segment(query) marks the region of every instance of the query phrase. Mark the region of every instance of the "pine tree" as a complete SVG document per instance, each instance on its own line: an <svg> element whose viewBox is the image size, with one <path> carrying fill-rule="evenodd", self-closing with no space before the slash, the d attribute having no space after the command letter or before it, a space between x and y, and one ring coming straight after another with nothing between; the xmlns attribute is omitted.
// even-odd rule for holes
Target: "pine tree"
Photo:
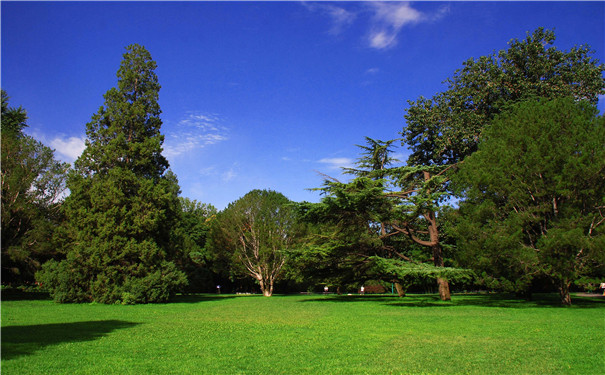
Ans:
<svg viewBox="0 0 605 375"><path fill-rule="evenodd" d="M391 157L394 140L386 141L376 140L366 137L366 146L360 146L363 155L358 159L357 168L345 168L344 172L357 176L349 182L343 183L327 177L321 189L325 196L320 203L300 205L304 218L310 222L328 224L325 228L332 232L324 236L318 241L319 245L309 249L318 254L324 265L332 265L333 271L360 279L370 277L396 283L400 297L405 293L406 285L419 281L436 280L441 300L451 300L449 281L463 281L469 278L470 270L446 267L437 216L440 202L445 193L439 187L444 184L439 170L440 166L433 166L428 170L412 166L392 167L397 160ZM343 268L352 268L354 272L343 272ZM427 263L430 258L433 265ZM416 251L420 248L426 251Z"/></svg>
<svg viewBox="0 0 605 375"><path fill-rule="evenodd" d="M76 162L67 184L71 192L65 203L67 223L64 229L69 240L66 250L66 259L60 262L49 262L38 277L44 282L56 301L63 302L95 301L102 303L141 303L166 301L173 292L186 283L185 275L171 261L176 251L171 246L171 229L178 216L179 207L178 198L179 188L175 176L168 169L168 161L161 155L163 138L159 130L162 124L158 99L160 87L155 71L156 64L143 46L135 45L128 46L117 75L119 84L104 95L105 103L87 125L86 149Z"/></svg>

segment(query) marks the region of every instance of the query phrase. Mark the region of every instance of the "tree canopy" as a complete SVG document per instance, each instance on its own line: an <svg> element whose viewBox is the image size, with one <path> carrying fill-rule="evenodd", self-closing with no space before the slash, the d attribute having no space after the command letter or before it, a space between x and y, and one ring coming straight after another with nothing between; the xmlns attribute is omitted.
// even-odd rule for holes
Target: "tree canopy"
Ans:
<svg viewBox="0 0 605 375"><path fill-rule="evenodd" d="M436 215L443 192L441 173L430 176L427 171L414 167L390 165L395 161L391 156L393 141L383 141L366 138L367 146L360 146L362 153L357 168L347 168L346 172L354 174L355 178L345 183L332 179L326 179L323 188L318 189L326 194L319 204L305 204L301 206L305 218L311 222L324 224L329 232L318 237L319 245L311 247L321 259L334 259L331 263L335 266L333 271L361 280L372 278L397 282L401 288L421 279L438 281L441 299L450 300L448 277L455 279L468 278L468 271L451 267L446 270ZM353 268L355 272L344 273L341 268ZM429 256L417 248L428 249ZM430 170L443 169L439 166L433 166ZM426 263L430 259L433 265Z"/></svg>
<svg viewBox="0 0 605 375"><path fill-rule="evenodd" d="M605 234L603 230L605 219L605 120L591 104L569 98L533 100L515 105L512 110L497 116L490 128L486 130L478 151L465 160L454 178L455 184L464 200L460 204L460 221L457 227L459 243L466 264L473 265L491 286L512 290L523 290L528 288L534 278L544 275L553 280L559 288L563 304L570 304L569 287L582 275L604 271L605 257Z"/></svg>
<svg viewBox="0 0 605 375"><path fill-rule="evenodd" d="M211 236L213 251L228 253L232 260L232 267L236 267L240 273L253 277L258 283L263 294L270 297L273 293L275 281L278 280L289 257L288 252L296 246L300 233L294 208L286 197L280 193L269 190L253 190L231 204L219 214L212 228Z"/></svg>
<svg viewBox="0 0 605 375"><path fill-rule="evenodd" d="M27 114L23 108L9 107L7 93L2 89L1 130L1 162L2 210L1 214L2 226L2 283L30 283L34 281L34 275L44 261L48 260L56 251L53 247L52 228L57 225L61 217L60 204L65 188L65 180L69 165L55 160L53 150L23 132L27 126Z"/></svg>
<svg viewBox="0 0 605 375"><path fill-rule="evenodd" d="M463 63L463 67L455 72L453 77L445 81L448 89L429 99L422 96L415 101L409 101L410 106L405 114L406 124L402 132L405 142L412 151L408 161L410 165L452 164L458 162L475 151L485 129L496 115L507 109L513 103L537 97L543 98L572 97L596 103L599 95L605 94L604 65L592 57L594 51L587 45L576 46L569 51L562 51L553 46L556 39L554 31L539 28L522 40L514 39L509 42L509 48L477 59L471 58Z"/></svg>
<svg viewBox="0 0 605 375"><path fill-rule="evenodd" d="M131 45L127 49L117 74L119 84L105 94L105 103L87 125L86 149L75 163L75 167L68 179L68 187L71 192L65 203L66 225L64 229L67 239L65 259L59 262L48 262L39 277L56 300L64 302L94 301L104 303L162 302L186 284L185 274L177 269L173 261L176 251L171 240L171 233L178 216L178 182L175 175L167 171L168 163L161 153L163 140L160 130L162 122L159 116L161 111L157 101L160 88L155 72L156 64L143 46Z"/></svg>
<svg viewBox="0 0 605 375"><path fill-rule="evenodd" d="M509 48L478 59L470 59L446 82L448 89L429 99L423 97L409 102L410 106L405 114L406 124L402 132L404 142L411 150L407 168L416 167L419 173L408 175L410 183L417 186L432 185L426 192L432 192L432 197L423 193L413 196L416 200L424 195L428 198L418 201L420 210L424 206L427 214L451 193L449 180L456 172L457 165L475 152L485 133L492 126L494 117L511 109L516 103L535 98L548 99L570 97L595 103L600 95L605 93L605 81L602 76L605 66L591 56L594 52L587 46L578 46L567 52L554 48L555 35L553 31L540 28L528 34L525 40L511 40Z"/></svg>
<svg viewBox="0 0 605 375"><path fill-rule="evenodd" d="M180 213L176 227L171 238L173 245L179 249L175 262L179 268L186 273L189 284L185 290L189 292L206 292L213 291L215 284L212 271L212 260L207 250L207 245L209 238L212 221L215 220L218 212L214 206L183 197L179 197Z"/></svg>

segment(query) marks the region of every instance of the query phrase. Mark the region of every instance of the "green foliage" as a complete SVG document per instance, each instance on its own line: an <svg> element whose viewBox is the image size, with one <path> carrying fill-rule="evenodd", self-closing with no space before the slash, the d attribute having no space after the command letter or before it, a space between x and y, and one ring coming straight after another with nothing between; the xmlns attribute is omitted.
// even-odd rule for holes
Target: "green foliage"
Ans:
<svg viewBox="0 0 605 375"><path fill-rule="evenodd" d="M372 271L376 273L386 280L397 280L404 284L411 285L416 283L419 284L428 280L435 280L438 278L443 278L453 282L467 283L472 282L475 276L472 270L450 267L437 267L433 265L424 263L415 263L403 261L399 259L390 259L376 256L368 258L372 264Z"/></svg>
<svg viewBox="0 0 605 375"><path fill-rule="evenodd" d="M89 277L93 276L86 273L86 269L82 266L78 267L75 260L70 262L68 261L60 261L50 260L43 265L42 270L36 275L38 280L43 287L51 289L53 299L57 302L62 303L86 301L91 299L88 286L85 280Z"/></svg>
<svg viewBox="0 0 605 375"><path fill-rule="evenodd" d="M605 122L593 105L569 99L522 102L498 117L487 131L478 151L465 160L454 180L459 193L467 198L460 205L460 220L457 229L460 245L465 251L463 262L484 271L489 284L513 290L526 289L537 275L546 275L556 281L563 295L568 296L570 284L584 274L594 272L603 273L603 207L605 203Z"/></svg>
<svg viewBox="0 0 605 375"><path fill-rule="evenodd" d="M393 140L385 142L366 138L368 146L360 146L363 156L359 159L358 168L350 168L345 171L356 176L351 181L344 183L331 179L326 179L322 188L318 189L326 195L318 204L305 203L298 206L305 221L315 224L317 230L306 250L306 255L300 257L304 269L312 269L311 273L318 279L342 285L354 282L361 283L366 279L375 278L408 285L418 281L441 279L443 285L447 275L455 276L457 271L436 273L433 268L444 266L438 226L435 213L440 209L439 205L445 194L443 187L445 179L441 172L446 168L442 166L419 167L415 166L392 167L394 161L391 157ZM434 267L422 263L433 259ZM413 277L407 272L413 268L417 274ZM444 292L444 299L449 299L449 292ZM399 271L393 271L397 267L401 267Z"/></svg>
<svg viewBox="0 0 605 375"><path fill-rule="evenodd" d="M210 232L211 222L216 219L217 209L210 204L206 204L193 200L187 198L179 197L179 202L181 210L177 227L173 236L172 242L179 243L180 252L174 261L178 267L186 273L189 284L186 289L189 292L211 292L215 287L213 280L212 266L213 268L211 257L208 253L206 246Z"/></svg>
<svg viewBox="0 0 605 375"><path fill-rule="evenodd" d="M412 197L412 201L418 208L417 213L423 215L431 223L430 213L451 194L450 180L461 162L474 153L490 127L495 127L494 118L510 109L514 104L533 98L549 99L567 97L596 103L599 96L605 93L604 66L591 57L593 51L587 46L576 47L566 52L553 47L555 36L553 31L539 28L522 40L511 40L508 49L475 59L468 59L451 79L446 80L447 90L429 99L422 97L415 101L411 101L405 117L407 122L401 134L412 152L408 160L409 166L416 166L425 173L425 182L433 180L431 184ZM535 275L535 260L519 243L518 232L509 232L495 229L488 233L479 234L473 224L467 223L458 227L460 234L477 245L468 246L457 259L463 264L473 264L483 271L478 274L487 285L503 287L507 289L526 289ZM495 249L494 244L506 248L507 253L514 254L523 266L508 274L515 277L492 276L502 274L500 267L512 269L505 264L514 260L502 259L496 268L491 259L500 258L499 252L488 253L481 250L486 247ZM476 201L477 216L483 216L493 209L490 202ZM498 153L491 153L494 159L501 157ZM427 169L440 166L440 171Z"/></svg>
<svg viewBox="0 0 605 375"><path fill-rule="evenodd" d="M161 123L158 96L160 86L154 71L156 65L147 50L137 45L130 45L118 71L118 87L110 89L105 95L105 103L87 125L86 149L77 161L67 183L71 193L65 202L66 225L64 231L67 238L66 257L59 265L51 264L40 273L39 279L45 281L54 299L60 302L141 303L166 301L170 295L186 284L186 276L172 263L178 252L172 241L179 217L178 182L173 173L167 170L169 162L161 155L163 138L160 132ZM72 276L60 275L71 270Z"/></svg>
<svg viewBox="0 0 605 375"><path fill-rule="evenodd" d="M380 171L383 171L393 164L399 161L391 156L393 151L393 147L392 144L399 140L395 139L387 141L376 140L366 136L366 146L362 145L356 145L362 150L362 156L358 159L357 164L358 168L343 168L345 173L347 173L359 176L366 176L371 173L375 176L379 178L383 177Z"/></svg>
<svg viewBox="0 0 605 375"><path fill-rule="evenodd" d="M422 97L415 101L409 101L410 106L405 116L407 123L402 133L412 152L408 163L415 165L450 164L458 162L475 151L485 128L493 118L514 103L537 97L545 98L572 97L597 102L598 96L605 93L605 81L602 76L605 66L590 56L594 53L587 45L575 47L568 51L562 51L554 47L555 33L540 27L521 41L514 39L509 42L509 48L478 59L470 59L463 63L463 67L455 72L454 76L446 81L448 89L430 99Z"/></svg>
<svg viewBox="0 0 605 375"><path fill-rule="evenodd" d="M306 245L303 252L297 256L297 262L306 273L307 278L314 281L343 287L352 284L361 285L367 277L368 264L367 257L374 255L386 255L386 251L383 247L383 241L379 238L381 217L391 208L389 201L383 196L385 180L359 176L348 183L326 180L322 189L325 194L320 203L301 203L298 207L301 218L310 225L311 229L307 234Z"/></svg>
<svg viewBox="0 0 605 375"><path fill-rule="evenodd" d="M27 127L26 119L27 121L27 115L25 110L21 106L17 108L9 107L8 101L10 99L6 91L2 90L0 91L1 101L1 112L2 116L1 121L1 128L3 136L9 136L22 137L25 135L21 132Z"/></svg>
<svg viewBox="0 0 605 375"><path fill-rule="evenodd" d="M217 258L223 258L231 267L231 271L241 275L247 275L253 277L260 285L261 290L265 296L272 296L275 281L279 279L282 274L283 268L289 257L289 251L296 246L300 235L300 231L295 211L290 201L280 193L268 190L253 190L231 204L218 215L212 226L210 247Z"/></svg>
<svg viewBox="0 0 605 375"><path fill-rule="evenodd" d="M61 220L60 204L65 187L65 179L69 165L55 160L53 150L22 132L26 126L27 115L24 109L8 107L8 95L2 89L1 140L2 232L2 283L30 283L34 281L34 274L40 268L40 264L54 256L53 240L54 228Z"/></svg>

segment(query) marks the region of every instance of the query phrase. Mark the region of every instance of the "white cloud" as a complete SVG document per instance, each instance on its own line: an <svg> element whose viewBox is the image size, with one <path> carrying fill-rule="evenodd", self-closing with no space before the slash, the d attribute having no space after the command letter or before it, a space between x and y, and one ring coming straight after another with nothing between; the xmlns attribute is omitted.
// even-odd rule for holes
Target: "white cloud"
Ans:
<svg viewBox="0 0 605 375"><path fill-rule="evenodd" d="M448 5L444 5L438 9L437 13L434 14L430 19L430 20L434 22L439 20L446 16L450 11L450 6Z"/></svg>
<svg viewBox="0 0 605 375"><path fill-rule="evenodd" d="M85 148L85 137L72 137L66 138L60 137L56 137L50 141L50 146L55 149L56 153L64 160L71 163L73 162L81 155Z"/></svg>
<svg viewBox="0 0 605 375"><path fill-rule="evenodd" d="M368 35L368 40L370 47L378 49L384 49L392 47L397 44L397 38L400 31L404 26L421 22L428 19L423 13L411 7L409 3L405 2L397 2L393 3L387 2L373 2L369 4L373 13L371 30Z"/></svg>
<svg viewBox="0 0 605 375"><path fill-rule="evenodd" d="M365 73L368 75L375 75L379 73L380 71L380 69L375 67L373 68L367 69Z"/></svg>
<svg viewBox="0 0 605 375"><path fill-rule="evenodd" d="M350 168L354 165L354 160L350 158L342 157L338 157L340 158L325 158L318 160L319 163L326 164L330 170L336 170L342 168Z"/></svg>
<svg viewBox="0 0 605 375"><path fill-rule="evenodd" d="M330 34L338 35L345 29L353 24L360 14L369 14L370 19L368 27L369 29L365 37L365 41L369 47L382 50L394 47L398 42L398 38L401 31L404 27L424 22L434 22L439 20L449 13L450 9L448 5L442 6L432 13L428 13L422 12L412 7L409 2L393 1L370 1L354 10L348 9L331 4L306 3L302 3L308 10L318 13L330 18L331 22Z"/></svg>
<svg viewBox="0 0 605 375"><path fill-rule="evenodd" d="M198 113L193 112L187 114L185 118L181 120L173 131L167 132L165 140L163 154L169 159L177 157L195 150L227 140L228 129L222 125L222 120L218 115Z"/></svg>
<svg viewBox="0 0 605 375"><path fill-rule="evenodd" d="M230 169L222 173L221 178L223 182L229 182L233 180L237 175L233 168L230 168Z"/></svg>
<svg viewBox="0 0 605 375"><path fill-rule="evenodd" d="M211 166L201 169L199 172L200 174L206 176L211 176L216 175L216 166Z"/></svg>
<svg viewBox="0 0 605 375"><path fill-rule="evenodd" d="M332 22L332 25L330 29L330 34L337 35L339 34L354 21L357 15L353 12L337 6L330 4L322 4L312 3L314 4L303 3L303 5L313 12L317 12L330 18Z"/></svg>
<svg viewBox="0 0 605 375"><path fill-rule="evenodd" d="M421 21L425 16L417 10L412 8L408 2L397 2L393 3L389 2L374 2L370 4L375 8L375 18L380 22L397 29L409 23L413 23Z"/></svg>
<svg viewBox="0 0 605 375"><path fill-rule="evenodd" d="M396 43L396 33L390 33L386 31L382 30L383 31L375 31L370 34L369 39L369 43L371 47L378 49L385 49L395 45Z"/></svg>
<svg viewBox="0 0 605 375"><path fill-rule="evenodd" d="M199 175L209 177L214 181L220 180L223 182L229 182L238 177L237 171L239 168L239 163L235 162L226 170L219 167L215 165L200 169L199 171Z"/></svg>

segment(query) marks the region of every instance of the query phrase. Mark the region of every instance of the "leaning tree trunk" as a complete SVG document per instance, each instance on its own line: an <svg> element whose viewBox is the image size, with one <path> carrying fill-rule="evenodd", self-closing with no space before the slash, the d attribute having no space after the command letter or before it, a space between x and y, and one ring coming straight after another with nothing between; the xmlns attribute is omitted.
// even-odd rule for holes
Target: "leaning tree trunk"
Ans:
<svg viewBox="0 0 605 375"><path fill-rule="evenodd" d="M404 297L406 295L406 291L400 283L395 283L395 287L397 291L399 297Z"/></svg>
<svg viewBox="0 0 605 375"><path fill-rule="evenodd" d="M429 240L417 237L416 235L419 231L409 228L406 223L400 227L398 222L397 224L391 222L390 224L397 232L406 234L417 244L430 248L433 254L434 264L437 267L444 267L444 263L439 238L439 229L437 223L435 212L429 209L422 213L428 224L428 228ZM439 290L440 299L444 301L450 301L451 297L448 279L439 276L437 279ZM413 190L403 193L397 193L391 196L402 197L409 197L410 193L418 190ZM425 182L428 182L431 178L430 172L424 171L423 173ZM385 238L392 235L393 233L387 234L383 224L381 238ZM400 290L398 287L398 292L401 296Z"/></svg>
<svg viewBox="0 0 605 375"><path fill-rule="evenodd" d="M561 299L561 303L566 306L570 306L571 304L571 298L569 288L570 290L570 282L566 280L561 280L559 284L559 291Z"/></svg>

